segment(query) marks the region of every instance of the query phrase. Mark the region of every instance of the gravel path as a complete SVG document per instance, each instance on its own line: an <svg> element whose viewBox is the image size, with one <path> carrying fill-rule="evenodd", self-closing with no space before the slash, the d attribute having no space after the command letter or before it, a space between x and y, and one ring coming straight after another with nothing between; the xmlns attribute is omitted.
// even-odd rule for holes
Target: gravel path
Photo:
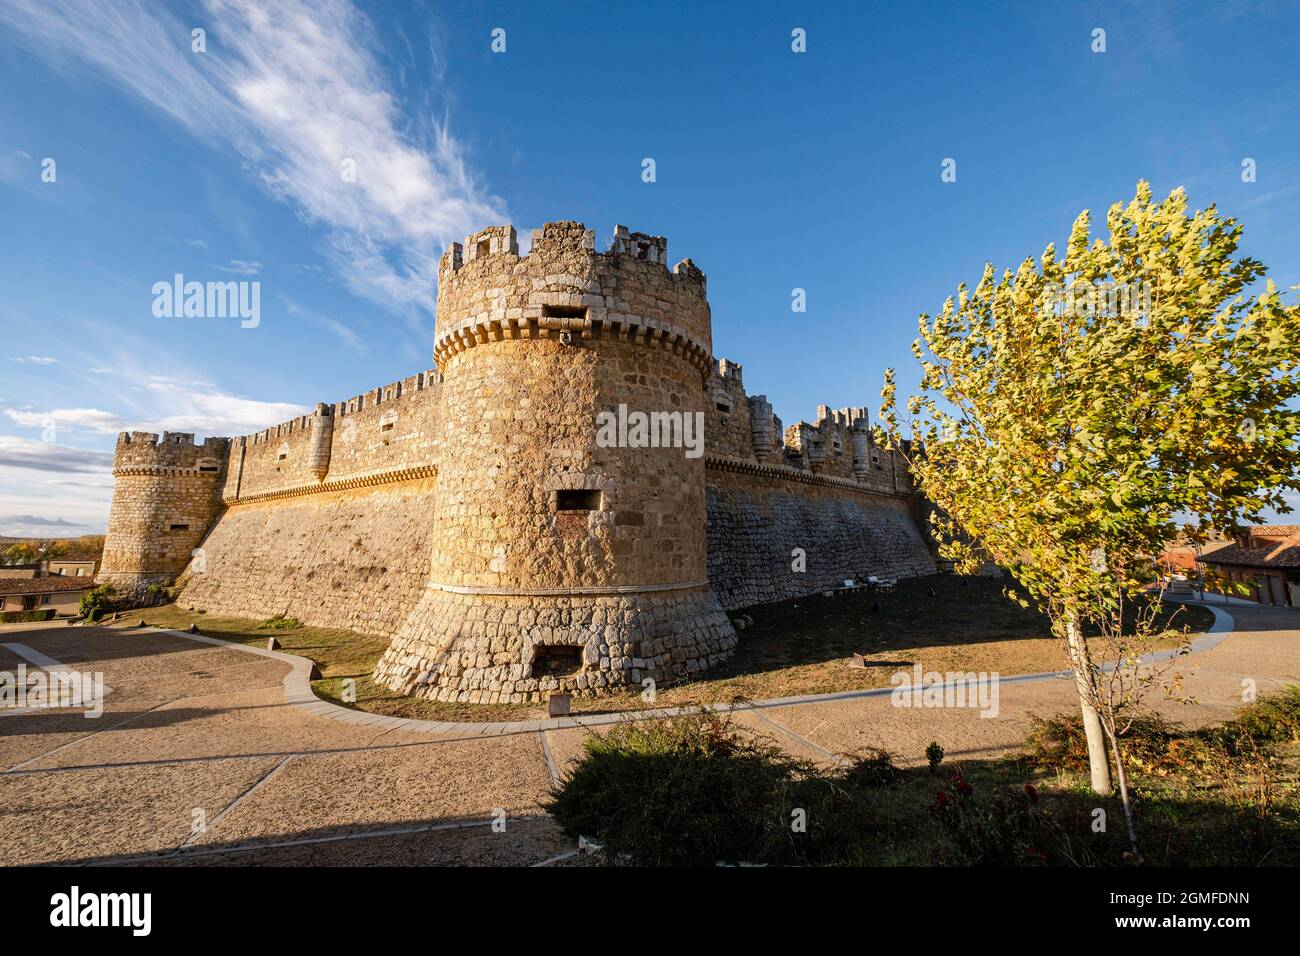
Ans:
<svg viewBox="0 0 1300 956"><path fill-rule="evenodd" d="M414 731L387 723L344 722L314 711L291 690L294 665L280 658L197 641L163 631L31 625L0 634L0 672L33 667L30 651L78 671L100 672L108 689L100 718L88 719L78 710L0 711L0 840L8 863L202 865L385 864L527 865L569 863L573 845L541 809L551 784L580 753L587 726L510 727L508 731ZM951 759L989 756L1013 750L1022 741L1031 716L1072 709L1072 689L1065 679L1002 681L996 718L984 718L973 708L900 708L880 694L783 703L735 712L735 718L801 756L824 763L865 746L884 747L905 764L923 763L926 744L937 740ZM1300 679L1300 612L1259 606L1231 605L1232 632L1177 663L1195 705L1159 704L1158 710L1192 727L1226 718L1240 706L1249 681L1263 694Z"/></svg>

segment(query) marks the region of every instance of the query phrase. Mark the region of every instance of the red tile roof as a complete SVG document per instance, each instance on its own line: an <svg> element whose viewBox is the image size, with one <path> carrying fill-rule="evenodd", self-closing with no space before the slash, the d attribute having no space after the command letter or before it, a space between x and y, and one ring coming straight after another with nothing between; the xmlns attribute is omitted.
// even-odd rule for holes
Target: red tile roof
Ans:
<svg viewBox="0 0 1300 956"><path fill-rule="evenodd" d="M91 590L95 586L91 576L71 576L52 575L35 578L10 578L0 577L0 595L21 595L81 591Z"/></svg>
<svg viewBox="0 0 1300 956"><path fill-rule="evenodd" d="M1290 535L1262 535L1259 529L1252 529L1251 534L1255 537L1277 538L1269 546L1244 548L1236 544L1230 544L1200 558L1201 563L1206 564L1279 569L1300 568L1300 526Z"/></svg>

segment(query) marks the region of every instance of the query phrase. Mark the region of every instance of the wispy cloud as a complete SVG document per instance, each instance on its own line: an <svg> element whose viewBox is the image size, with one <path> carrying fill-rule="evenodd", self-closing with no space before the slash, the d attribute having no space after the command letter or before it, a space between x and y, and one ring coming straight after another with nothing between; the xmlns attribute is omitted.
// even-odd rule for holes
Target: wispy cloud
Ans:
<svg viewBox="0 0 1300 956"><path fill-rule="evenodd" d="M19 426L29 428L45 428L54 425L56 435L59 429L107 434L113 433L120 430L121 419L112 413L92 408L59 408L41 411L24 409L6 409L4 414Z"/></svg>
<svg viewBox="0 0 1300 956"><path fill-rule="evenodd" d="M308 412L308 407L296 404L262 401L229 394L205 382L184 381L164 376L145 376L137 385L146 392L142 403L151 411L135 416L94 408L5 409L5 415L19 427L48 429L52 424L55 436L60 432L108 435L124 431L172 431L200 433L207 436L233 436L251 433Z"/></svg>
<svg viewBox="0 0 1300 956"><path fill-rule="evenodd" d="M9 514L0 517L0 535L37 535L56 527L70 531L82 532L103 531L106 525L113 480L111 472L112 456L110 452L79 448L10 436L0 436L0 499Z"/></svg>
<svg viewBox="0 0 1300 956"><path fill-rule="evenodd" d="M302 321L324 328L333 334L346 346L358 352L368 352L368 346L351 328L339 321L302 306L288 297L280 296L281 300L289 315Z"/></svg>
<svg viewBox="0 0 1300 956"><path fill-rule="evenodd" d="M130 0L86 4L45 0L8 0L0 6L0 20L10 37L61 69L89 68L104 75L206 141L228 143L271 194L295 207L304 219L323 228L327 255L353 292L400 313L432 308L440 247L489 222L506 221L500 200L482 193L446 120L430 118L417 130L404 121L376 58L371 21L343 0L288 0L266 5L249 0L206 0L202 24L183 23L166 10ZM207 30L209 45L205 54L190 51L190 29L196 24Z"/></svg>
<svg viewBox="0 0 1300 956"><path fill-rule="evenodd" d="M11 360L19 364L44 365L60 364L57 358L46 356L26 356L24 357L16 357Z"/></svg>
<svg viewBox="0 0 1300 956"><path fill-rule="evenodd" d="M231 259L227 266L217 266L220 271L244 275L256 275L260 273L262 266L261 262L236 259Z"/></svg>
<svg viewBox="0 0 1300 956"><path fill-rule="evenodd" d="M65 445L9 436L0 436L0 466L66 473L70 472L91 473L106 472L111 466L112 454L108 452L69 447Z"/></svg>
<svg viewBox="0 0 1300 956"><path fill-rule="evenodd" d="M75 523L67 521L61 518L55 518L33 515L13 515L0 517L0 526L6 527L16 525L28 527L46 527L65 528L78 527Z"/></svg>

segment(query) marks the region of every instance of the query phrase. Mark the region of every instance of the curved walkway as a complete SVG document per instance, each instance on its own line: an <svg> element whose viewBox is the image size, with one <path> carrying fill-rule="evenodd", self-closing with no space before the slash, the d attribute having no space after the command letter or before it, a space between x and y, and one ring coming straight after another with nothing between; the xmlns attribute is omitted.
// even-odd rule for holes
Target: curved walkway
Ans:
<svg viewBox="0 0 1300 956"><path fill-rule="evenodd" d="M162 631L187 640L219 646L278 660L291 666L283 681L285 701L318 716L353 724L461 739L496 736L552 730L604 726L631 721L667 718L700 711L699 706L632 710L510 722L448 722L378 715L328 702L316 696L311 686L316 665L308 658L173 630ZM708 705L707 709L717 712L732 712L884 697L893 695L894 687ZM1189 653L1194 654L1215 648L1233 632L1233 617L1221 608L1205 605L1214 615L1215 622L1202 636L1190 642ZM1002 684L1032 682L1069 678L1070 672L1065 670L999 677ZM1169 660L1179 655L1174 651L1163 651L1142 656L1143 664Z"/></svg>
<svg viewBox="0 0 1300 956"><path fill-rule="evenodd" d="M491 726L409 722L346 710L313 697L306 659L194 635L156 630L37 626L0 634L0 672L37 664L100 672L111 691L97 720L72 709L0 714L0 835L9 863L284 864L554 864L574 855L573 844L544 812L548 793L578 756L593 725L647 717L643 711ZM976 709L893 707L888 689L758 702L730 709L732 720L774 738L793 753L823 764L868 746L884 747L904 763L923 763L926 744L937 740L953 760L989 757L1018 748L1033 717L1075 708L1070 681L1039 673L1003 679L997 717L984 719ZM1170 718L1193 726L1220 720L1235 712L1249 688L1265 693L1300 679L1300 615L1293 611L1232 605L1231 612L1176 665L1197 705L1156 704Z"/></svg>

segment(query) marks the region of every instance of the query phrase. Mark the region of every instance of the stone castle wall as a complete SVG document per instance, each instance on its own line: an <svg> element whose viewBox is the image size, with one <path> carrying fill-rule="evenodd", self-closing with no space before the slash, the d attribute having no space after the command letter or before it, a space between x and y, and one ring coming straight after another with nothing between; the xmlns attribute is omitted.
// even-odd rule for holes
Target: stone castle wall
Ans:
<svg viewBox="0 0 1300 956"><path fill-rule="evenodd" d="M609 251L596 252L593 232L563 221L535 231L530 254L520 257L512 227L493 227L452 246L442 258L434 358L439 366L250 435L195 444L190 436L122 435L115 460L117 480L102 579L136 595L149 583L180 578L180 603L212 613L265 619L277 614L394 638L375 675L393 688L436 699L481 702L538 700L557 690L592 695L686 678L728 657L738 640L724 610L813 593L864 577L930 573L934 563L909 510L914 496L903 462L871 442L865 409L819 409L816 420L784 427L764 395L748 396L739 364L712 358L705 275L687 259L668 269L666 240L617 228ZM618 409L703 415L707 456L687 457L681 447L601 447L596 415ZM806 571L792 570L794 548L806 554Z"/></svg>
<svg viewBox="0 0 1300 956"><path fill-rule="evenodd" d="M785 600L842 586L846 580L862 583L870 574L883 579L936 573L934 561L905 499L880 495L782 468L740 468L735 461L710 460L708 496L709 581L725 609L732 609Z"/></svg>
<svg viewBox="0 0 1300 956"><path fill-rule="evenodd" d="M178 583L182 588L178 603L210 613L265 619L279 614L322 626L347 628L371 635L391 635L397 631L423 594L428 578L427 562L412 556L426 553L432 527L427 517L432 511L437 482L432 478L388 482L330 492L255 501L228 507L202 544L203 561L192 565Z"/></svg>

